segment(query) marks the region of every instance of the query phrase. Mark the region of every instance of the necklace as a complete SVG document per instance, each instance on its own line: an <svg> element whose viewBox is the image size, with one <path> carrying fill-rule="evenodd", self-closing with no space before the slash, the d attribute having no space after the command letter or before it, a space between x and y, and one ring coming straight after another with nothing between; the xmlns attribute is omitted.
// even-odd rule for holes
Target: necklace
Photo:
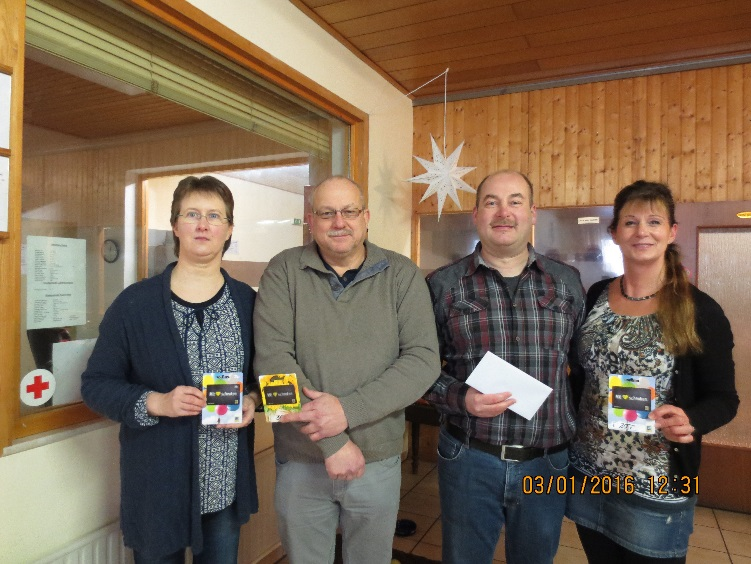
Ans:
<svg viewBox="0 0 751 564"><path fill-rule="evenodd" d="M624 283L623 281L624 277L622 276L620 279L620 289L621 295L625 298L630 301L643 301L648 300L655 297L659 291L647 296L641 297L633 297L626 294L624 287Z"/></svg>

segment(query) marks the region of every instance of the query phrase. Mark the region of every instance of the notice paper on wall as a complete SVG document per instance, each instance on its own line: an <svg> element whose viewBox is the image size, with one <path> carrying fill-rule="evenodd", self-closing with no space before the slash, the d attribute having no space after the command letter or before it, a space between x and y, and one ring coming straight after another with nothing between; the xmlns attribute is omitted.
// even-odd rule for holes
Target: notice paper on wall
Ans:
<svg viewBox="0 0 751 564"><path fill-rule="evenodd" d="M0 72L0 148L6 149L10 149L10 132L12 80L11 75Z"/></svg>
<svg viewBox="0 0 751 564"><path fill-rule="evenodd" d="M57 342L52 344L52 369L56 379L56 389L53 399L53 406L81 401L81 375L85 371L88 360L93 351L97 339L83 339L75 341Z"/></svg>
<svg viewBox="0 0 751 564"><path fill-rule="evenodd" d="M27 247L27 329L59 328L86 324L86 241L82 239L34 236L29 236L26 241Z"/></svg>

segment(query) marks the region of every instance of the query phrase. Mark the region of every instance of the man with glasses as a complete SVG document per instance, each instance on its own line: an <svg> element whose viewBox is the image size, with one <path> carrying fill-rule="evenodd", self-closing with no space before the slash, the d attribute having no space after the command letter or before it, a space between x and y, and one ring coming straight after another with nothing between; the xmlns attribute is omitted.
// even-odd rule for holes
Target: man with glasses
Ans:
<svg viewBox="0 0 751 564"><path fill-rule="evenodd" d="M404 421L403 409L420 397L440 373L435 325L427 287L417 267L406 257L380 248L366 240L369 215L360 186L345 177L331 177L315 187L311 194L312 213L307 216L313 243L284 251L271 260L261 280L254 318L256 353L254 367L256 374L295 373L304 395L302 412L286 415L274 428L277 475L275 501L282 544L293 564L333 562L337 525L342 529L344 563L389 563L399 502Z"/></svg>

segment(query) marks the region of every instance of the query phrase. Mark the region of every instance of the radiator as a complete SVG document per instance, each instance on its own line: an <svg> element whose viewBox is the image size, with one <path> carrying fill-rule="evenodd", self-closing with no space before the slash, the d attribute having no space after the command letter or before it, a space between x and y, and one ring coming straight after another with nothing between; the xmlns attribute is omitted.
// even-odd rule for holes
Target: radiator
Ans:
<svg viewBox="0 0 751 564"><path fill-rule="evenodd" d="M132 551L124 546L118 522L109 525L75 541L57 553L38 561L39 564L133 564Z"/></svg>

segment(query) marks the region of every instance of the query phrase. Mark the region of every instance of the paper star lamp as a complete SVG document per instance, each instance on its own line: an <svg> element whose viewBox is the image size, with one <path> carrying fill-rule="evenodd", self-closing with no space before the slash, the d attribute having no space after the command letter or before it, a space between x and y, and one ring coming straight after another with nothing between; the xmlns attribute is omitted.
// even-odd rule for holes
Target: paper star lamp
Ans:
<svg viewBox="0 0 751 564"><path fill-rule="evenodd" d="M461 209L457 189L473 193L476 191L460 178L476 167L458 167L457 164L463 147L464 141L457 147L449 157L445 158L431 134L431 140L433 152L433 162L414 156L417 161L425 168L427 172L408 179L408 182L429 184L420 202L435 194L438 200L438 220L440 218L447 196L451 197L455 204Z"/></svg>

